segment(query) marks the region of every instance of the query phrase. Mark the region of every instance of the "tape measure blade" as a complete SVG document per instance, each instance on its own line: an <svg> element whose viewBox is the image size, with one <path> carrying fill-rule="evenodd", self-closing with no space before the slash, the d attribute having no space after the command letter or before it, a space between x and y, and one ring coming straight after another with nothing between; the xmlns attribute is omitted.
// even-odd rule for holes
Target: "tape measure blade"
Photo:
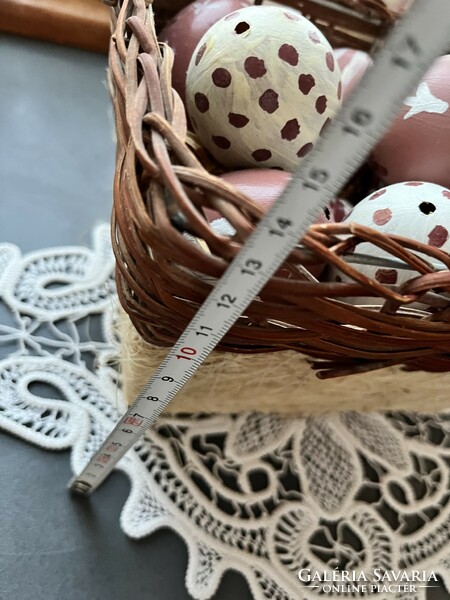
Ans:
<svg viewBox="0 0 450 600"><path fill-rule="evenodd" d="M151 426L171 400L195 372L298 242L323 206L338 193L342 186L365 159L376 141L384 132L408 93L418 81L432 60L443 51L450 37L450 0L416 0L408 16L394 27L373 66L313 151L304 160L285 191L258 226L151 379L79 476L73 478L69 484L71 491L85 495L91 493L103 482L123 455L139 438L147 427Z"/></svg>

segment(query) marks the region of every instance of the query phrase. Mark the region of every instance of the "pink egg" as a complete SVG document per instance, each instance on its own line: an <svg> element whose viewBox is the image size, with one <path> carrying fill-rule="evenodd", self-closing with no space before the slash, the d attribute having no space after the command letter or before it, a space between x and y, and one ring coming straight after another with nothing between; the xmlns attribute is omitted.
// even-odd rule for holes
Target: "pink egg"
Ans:
<svg viewBox="0 0 450 600"><path fill-rule="evenodd" d="M279 170L269 169L248 169L227 173L221 176L223 180L235 186L239 191L248 196L259 204L263 208L267 210L279 196L291 178L291 173ZM221 216L218 212L208 209L204 209L209 222L213 221Z"/></svg>
<svg viewBox="0 0 450 600"><path fill-rule="evenodd" d="M401 111L397 116L393 125L374 151L373 158L377 173L383 181L390 184L410 180L420 180L450 187L450 54L437 59L429 70L416 90L407 98Z"/></svg>
<svg viewBox="0 0 450 600"><path fill-rule="evenodd" d="M280 195L290 180L293 174L276 169L246 169L227 173L221 175L221 179L235 186L239 191L248 196L262 207L266 212ZM328 210L325 210L317 219L315 223L338 222L344 218L350 212L349 203L344 200L338 199L331 203ZM205 213L209 223L221 217L217 211L205 208Z"/></svg>
<svg viewBox="0 0 450 600"><path fill-rule="evenodd" d="M287 172L271 169L248 169L224 174L221 178L233 185L241 192L245 194L260 205L266 212L277 199L291 179L292 174ZM217 212L209 209L205 209L205 213L214 231L219 234L230 236L234 235L234 230L228 221ZM330 209L325 209L316 220L316 223L329 223L335 221L334 214L335 210L345 210L342 201L338 200L333 203L334 209L330 204ZM317 277L324 267L319 265L310 268L311 273ZM287 271L283 270L280 272L282 276L286 276Z"/></svg>
<svg viewBox="0 0 450 600"><path fill-rule="evenodd" d="M360 81L368 68L372 66L373 62L370 56L366 52L349 48L339 48L334 50L334 54L341 70L342 96L344 102Z"/></svg>
<svg viewBox="0 0 450 600"><path fill-rule="evenodd" d="M251 0L197 0L180 11L166 26L161 32L159 36L160 41L167 43L174 51L175 55L172 73L172 86L180 95L184 103L185 97L186 74L192 54L202 36L212 25L225 16L241 8L251 5Z"/></svg>

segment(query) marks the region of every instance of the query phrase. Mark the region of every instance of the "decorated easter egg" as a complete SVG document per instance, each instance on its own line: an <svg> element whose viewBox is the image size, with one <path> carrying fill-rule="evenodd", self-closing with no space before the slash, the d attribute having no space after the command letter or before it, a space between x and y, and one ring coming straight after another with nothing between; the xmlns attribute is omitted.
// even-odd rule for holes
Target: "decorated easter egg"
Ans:
<svg viewBox="0 0 450 600"><path fill-rule="evenodd" d="M334 54L341 71L342 99L344 101L358 84L364 75L366 71L373 63L372 59L366 52L349 48L339 48L334 50Z"/></svg>
<svg viewBox="0 0 450 600"><path fill-rule="evenodd" d="M384 182L389 183L418 179L449 187L450 179L450 54L437 59L412 95L405 99L404 105L390 129L376 148L373 157L377 173Z"/></svg>
<svg viewBox="0 0 450 600"><path fill-rule="evenodd" d="M259 204L266 211L280 195L291 178L292 174L284 171L271 169L246 169L227 173L221 175L221 179L233 185L242 193L246 195ZM210 223L220 217L219 212L205 208L205 213Z"/></svg>
<svg viewBox="0 0 450 600"><path fill-rule="evenodd" d="M328 204L328 208L331 213L331 222L339 223L345 220L349 216L353 209L353 205L346 199L337 198Z"/></svg>
<svg viewBox="0 0 450 600"><path fill-rule="evenodd" d="M245 169L223 174L220 178L233 185L242 193L246 195L254 201L266 212L279 197L286 186L292 178L292 174L284 171L271 169ZM331 203L325 210L321 212L315 223L324 223L337 221L334 215L341 215L349 211L348 206L345 201L338 199ZM209 222L213 222L220 218L220 214L212 209L205 208L205 213Z"/></svg>
<svg viewBox="0 0 450 600"><path fill-rule="evenodd" d="M234 172L227 173L221 176L222 179L233 185L240 191L256 202L266 212L278 198L292 177L292 174L283 171L270 169L247 169ZM205 209L205 213L212 228L216 233L230 237L234 235L235 231L231 224L217 212L209 209ZM345 210L344 205L341 200L335 200L330 207L321 212L315 223L327 223L335 221L334 212L338 214ZM315 265L310 268L311 273L317 277L323 269L323 265ZM286 271L282 269L279 274L286 276Z"/></svg>
<svg viewBox="0 0 450 600"><path fill-rule="evenodd" d="M417 181L411 181L404 183L398 183L378 190L357 204L344 222L354 222L374 229L381 232L405 237L450 252L450 190L435 184ZM399 286L406 281L419 275L416 271L380 265L352 265L365 275L383 284ZM394 259L392 255L370 243L363 243L358 245L356 252L382 259ZM337 281L353 281L333 267L330 271L329 279ZM359 303L372 302L361 298Z"/></svg>
<svg viewBox="0 0 450 600"><path fill-rule="evenodd" d="M271 6L252 6L230 14L213 25L200 41L190 62L187 79L187 104L191 122L202 143L216 159L228 168L277 167L289 171L295 170L299 160L309 152L323 129L335 114L341 104L340 71L329 43L317 28L297 12L286 8Z"/></svg>
<svg viewBox="0 0 450 600"><path fill-rule="evenodd" d="M291 173L279 170L260 168L262 169L246 169L223 174L220 178L236 187L242 193L246 195L256 202L266 211L267 211L278 198L292 177ZM341 222L349 215L353 208L352 204L344 199L337 198L329 203L326 209L324 209L316 220L315 224L331 222ZM205 208L205 215L210 223L222 217L217 211L211 209Z"/></svg>
<svg viewBox="0 0 450 600"><path fill-rule="evenodd" d="M221 18L232 12L251 4L250 0L197 0L184 8L171 20L161 32L159 36L160 41L167 43L174 51L174 62L172 70L172 86L180 94L181 98L185 103L186 74L193 52L201 38L208 29Z"/></svg>

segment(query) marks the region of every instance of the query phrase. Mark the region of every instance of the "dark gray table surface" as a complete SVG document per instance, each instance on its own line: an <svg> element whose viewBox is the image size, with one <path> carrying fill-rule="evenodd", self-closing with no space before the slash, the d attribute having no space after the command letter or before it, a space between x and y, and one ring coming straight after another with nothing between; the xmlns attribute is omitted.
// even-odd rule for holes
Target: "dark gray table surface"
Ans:
<svg viewBox="0 0 450 600"><path fill-rule="evenodd" d="M15 243L25 252L45 247L89 243L93 224L110 219L114 157L110 104L106 86L106 58L77 50L0 35L0 240ZM184 542L173 532L164 530L140 542L129 540L119 528L119 515L128 494L129 486L126 476L114 474L88 502L71 497L65 487L71 475L68 452L58 453L44 451L6 434L0 434L0 600L183 600L191 598L183 585L188 557ZM251 596L245 580L235 572L224 576L216 600L250 600Z"/></svg>

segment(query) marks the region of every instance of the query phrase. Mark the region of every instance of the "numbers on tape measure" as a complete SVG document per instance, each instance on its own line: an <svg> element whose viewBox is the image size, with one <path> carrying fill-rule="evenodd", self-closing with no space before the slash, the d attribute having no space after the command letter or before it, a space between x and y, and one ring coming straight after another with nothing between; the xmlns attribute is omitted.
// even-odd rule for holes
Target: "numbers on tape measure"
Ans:
<svg viewBox="0 0 450 600"><path fill-rule="evenodd" d="M101 454L97 457L97 462L102 466L107 464L112 457L112 455L105 453Z"/></svg>
<svg viewBox="0 0 450 600"><path fill-rule="evenodd" d="M277 228L269 228L269 235L281 237L285 237L286 234L286 230L294 225L292 220L283 217L279 217L276 222L277 224Z"/></svg>
<svg viewBox="0 0 450 600"><path fill-rule="evenodd" d="M406 35L398 47L398 51L392 55L391 61L393 65L406 69L410 69L412 66L423 53L417 38L411 35Z"/></svg>
<svg viewBox="0 0 450 600"><path fill-rule="evenodd" d="M193 357L197 354L197 350L191 347L184 347L180 349L180 354L175 355L177 359L179 359L192 360L192 356Z"/></svg>
<svg viewBox="0 0 450 600"><path fill-rule="evenodd" d="M147 395L145 399L152 402L159 402L159 397L154 396L150 395L148 397Z"/></svg>
<svg viewBox="0 0 450 600"><path fill-rule="evenodd" d="M123 446L122 445L120 442L113 442L109 444L108 444L106 448L107 451L110 452L114 452L118 451L119 448Z"/></svg>
<svg viewBox="0 0 450 600"><path fill-rule="evenodd" d="M316 168L312 168L308 173L301 185L305 189L311 189L315 191L320 191L321 188L327 183L330 178L330 174L327 170L323 169Z"/></svg>
<svg viewBox="0 0 450 600"><path fill-rule="evenodd" d="M199 329L195 331L195 333L198 337L199 336L209 337L210 333L213 332L213 328L207 326L201 325L200 325Z"/></svg>
<svg viewBox="0 0 450 600"><path fill-rule="evenodd" d="M229 309L237 300L237 298L232 296L231 295L226 293L221 296L219 302L217 302L217 307L220 308L224 308Z"/></svg>
<svg viewBox="0 0 450 600"><path fill-rule="evenodd" d="M125 425L129 425L139 427L143 424L145 417L139 414L139 413L136 413L129 415L124 419L123 420L123 424Z"/></svg>
<svg viewBox="0 0 450 600"><path fill-rule="evenodd" d="M350 124L342 126L342 131L347 134L350 134L356 137L360 136L363 130L372 124L374 119L374 114L366 109L357 108L352 111L350 115Z"/></svg>
<svg viewBox="0 0 450 600"><path fill-rule="evenodd" d="M245 261L243 268L242 266L241 269L241 274L245 275L254 276L262 269L263 263L259 260L251 258Z"/></svg>

